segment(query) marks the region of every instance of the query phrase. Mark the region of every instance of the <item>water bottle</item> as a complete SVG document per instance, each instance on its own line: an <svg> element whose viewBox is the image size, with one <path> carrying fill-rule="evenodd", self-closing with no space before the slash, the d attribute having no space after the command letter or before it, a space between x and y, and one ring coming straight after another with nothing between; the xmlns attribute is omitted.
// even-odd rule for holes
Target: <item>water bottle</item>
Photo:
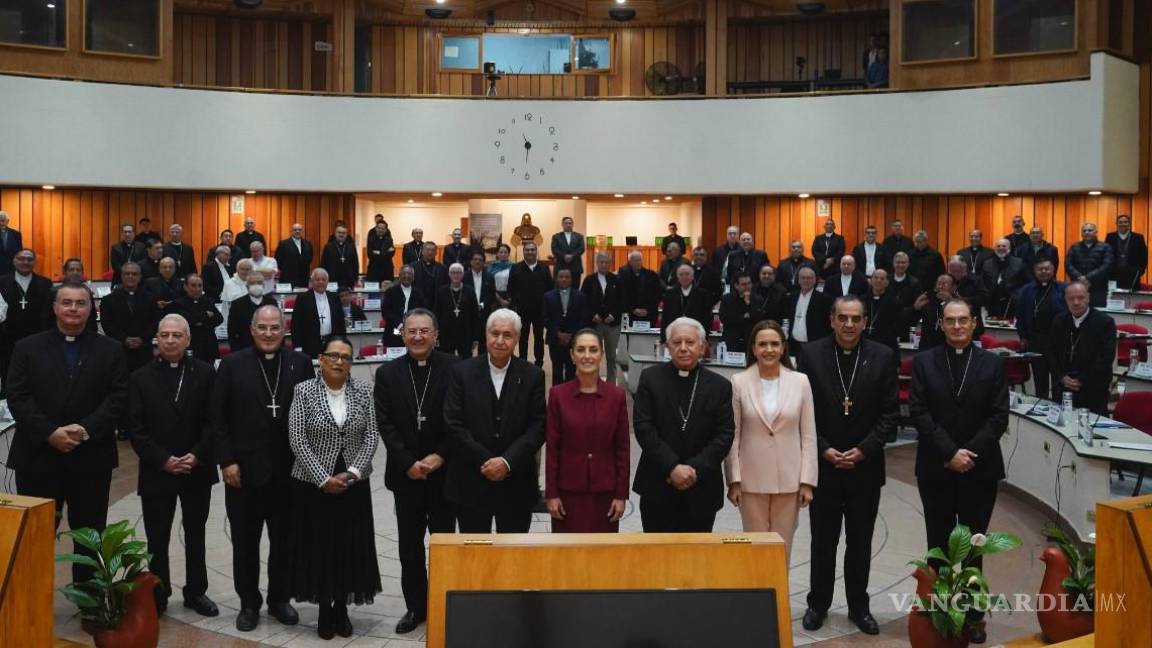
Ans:
<svg viewBox="0 0 1152 648"><path fill-rule="evenodd" d="M377 349L375 355L380 356L384 356L386 350L385 341L383 335L379 339Z"/></svg>
<svg viewBox="0 0 1152 648"><path fill-rule="evenodd" d="M285 307L285 297L281 294L277 295L278 306L281 311L283 311Z"/></svg>
<svg viewBox="0 0 1152 648"><path fill-rule="evenodd" d="M626 330L630 329L630 318L628 313L623 313L621 320L622 328Z"/></svg>
<svg viewBox="0 0 1152 648"><path fill-rule="evenodd" d="M661 356L661 345L659 341L654 342L653 355L659 360Z"/></svg>
<svg viewBox="0 0 1152 648"><path fill-rule="evenodd" d="M1135 348L1131 348L1129 352L1129 362L1128 366L1130 371L1135 371L1136 368L1140 361L1139 358L1139 351Z"/></svg>
<svg viewBox="0 0 1152 648"><path fill-rule="evenodd" d="M790 336L791 319L784 319L782 323L782 328L786 339Z"/></svg>
<svg viewBox="0 0 1152 648"><path fill-rule="evenodd" d="M1061 412L1065 417L1069 417L1073 410L1073 397L1071 391L1063 391L1062 397Z"/></svg>
<svg viewBox="0 0 1152 648"><path fill-rule="evenodd" d="M1078 435L1087 447L1093 447L1093 435L1091 427L1089 423L1089 414L1087 408L1080 408L1076 413Z"/></svg>
<svg viewBox="0 0 1152 648"><path fill-rule="evenodd" d="M723 340L716 346L716 359L721 362L724 361L727 350L726 344Z"/></svg>

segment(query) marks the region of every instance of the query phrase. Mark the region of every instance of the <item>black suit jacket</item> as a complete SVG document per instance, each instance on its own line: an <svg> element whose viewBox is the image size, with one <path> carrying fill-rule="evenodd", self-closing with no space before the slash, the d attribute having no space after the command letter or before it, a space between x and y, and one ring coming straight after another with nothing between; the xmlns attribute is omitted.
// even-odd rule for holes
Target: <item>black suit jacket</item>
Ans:
<svg viewBox="0 0 1152 648"><path fill-rule="evenodd" d="M522 261L513 265L509 273L508 290L512 307L523 319L535 321L542 314L543 302L543 295L553 288L553 279L546 265L539 263L532 270L527 263Z"/></svg>
<svg viewBox="0 0 1152 648"><path fill-rule="evenodd" d="M189 347L195 358L207 363L213 363L219 356L219 345L215 329L223 322L223 318L216 306L207 296L203 296L198 300L193 300L186 295L169 304L164 313L175 313L181 315L188 321L191 332L191 343Z"/></svg>
<svg viewBox="0 0 1152 648"><path fill-rule="evenodd" d="M811 259L803 257L797 260L790 257L780 263L776 270L775 282L785 287L788 292L792 292L799 290L798 273L802 268L807 267L817 270L815 262ZM754 284L758 283L758 276L752 279ZM815 276L820 277L820 273L817 271Z"/></svg>
<svg viewBox="0 0 1152 648"><path fill-rule="evenodd" d="M402 248L402 264L409 265L417 263L421 257L421 253L423 246L423 241L412 240L404 244Z"/></svg>
<svg viewBox="0 0 1152 648"><path fill-rule="evenodd" d="M233 275L230 269L225 277L222 273L218 264L214 259L211 263L204 266L202 275L205 294L212 298L215 302L219 303L225 282Z"/></svg>
<svg viewBox="0 0 1152 648"><path fill-rule="evenodd" d="M261 370L258 352L254 347L229 354L220 363L213 388L211 416L213 458L221 468L237 464L241 471L241 487L265 485L275 478L288 479L294 460L288 437L289 414L296 384L316 378L311 358L299 352L283 350L279 381L276 387L277 417L272 416L270 395ZM276 381L273 373L267 380Z"/></svg>
<svg viewBox="0 0 1152 648"><path fill-rule="evenodd" d="M198 273L198 268L193 247L189 244L185 242L178 246L170 242L164 244L163 253L164 256L173 258L176 262L176 267L175 276L181 280L190 273Z"/></svg>
<svg viewBox="0 0 1152 648"><path fill-rule="evenodd" d="M752 290L755 309L756 322L769 319L782 323L784 319L792 319L792 312L786 312L788 308L790 295L788 291L775 281L770 285L766 287L758 282L754 286Z"/></svg>
<svg viewBox="0 0 1152 648"><path fill-rule="evenodd" d="M403 319L405 302L401 284L397 281L384 292L382 310L382 314L386 324L386 329L390 331L400 326ZM408 303L408 310L419 307L431 309L432 305L419 289L413 284Z"/></svg>
<svg viewBox="0 0 1152 648"><path fill-rule="evenodd" d="M622 312L629 314L630 320L646 320L654 324L657 316L657 312L663 291L659 277L655 272L646 268L642 268L639 273L634 273L629 266L623 266L617 273L621 290ZM643 308L648 313L644 316L636 315L633 311Z"/></svg>
<svg viewBox="0 0 1152 648"><path fill-rule="evenodd" d="M423 492L424 488L442 492L451 455L448 448L444 413L445 399L452 372L458 359L450 354L434 351L428 360L429 371L426 391L422 382L417 386L423 394L421 413L425 419L417 429L417 397L410 372L414 361L407 356L383 363L375 373L374 395L377 423L381 437L387 449L387 458L384 476L385 487L397 493L409 494ZM445 459L445 465L429 475L426 480L412 480L407 475L408 469L417 461L434 452Z"/></svg>
<svg viewBox="0 0 1152 648"><path fill-rule="evenodd" d="M449 280L446 266L435 261L427 266L422 260L412 264L414 275L413 283L434 307L437 296L438 289L442 286L449 284Z"/></svg>
<svg viewBox="0 0 1152 648"><path fill-rule="evenodd" d="M711 294L699 288L692 288L688 296L685 298L678 284L663 293L663 310L661 314L661 342L665 341L668 327L676 319L680 317L689 317L700 323L706 332L711 332L713 318L712 307L715 302Z"/></svg>
<svg viewBox="0 0 1152 648"><path fill-rule="evenodd" d="M1049 360L1056 389L1056 399L1061 398L1064 390L1060 382L1073 371L1082 384L1080 394L1073 396L1076 407L1085 407L1094 412L1106 415L1112 376L1112 366L1116 357L1117 334L1114 319L1092 307L1081 325L1078 337L1071 312L1065 311L1054 318L1050 332ZM1076 349L1072 354L1073 343Z"/></svg>
<svg viewBox="0 0 1152 648"><path fill-rule="evenodd" d="M899 352L898 341L905 322L903 314L903 308L898 298L890 292L886 293L878 298L871 294L866 295L863 299L866 311L867 321L865 333L866 338L891 349L895 352Z"/></svg>
<svg viewBox="0 0 1152 648"><path fill-rule="evenodd" d="M623 310L623 297L619 279L615 274L605 273L605 288L601 288L598 273L595 272L584 278L581 290L587 300L589 318L598 316L603 320L610 316L613 318L611 325L619 324Z"/></svg>
<svg viewBox="0 0 1152 648"><path fill-rule="evenodd" d="M310 290L297 296L292 315L292 338L294 347L312 358L317 358L322 349L321 327L314 292ZM336 293L326 292L326 296L332 321L332 335L346 335L346 326L342 304Z"/></svg>
<svg viewBox="0 0 1152 648"><path fill-rule="evenodd" d="M831 334L830 318L832 299L825 294L813 288L805 316L805 323L808 340L810 342L823 338ZM797 291L788 296L787 306L783 314L784 319L793 320L801 292ZM789 341L794 342L795 321L792 321L789 330Z"/></svg>
<svg viewBox="0 0 1152 648"><path fill-rule="evenodd" d="M585 235L575 232L570 233L572 240L570 244L565 240L565 233L561 231L554 234L551 239L551 253L554 259L554 268L558 270L564 268L571 269L573 276L574 286L578 285L575 280L584 272L583 255L585 251ZM563 257L567 254L574 255L571 263L565 262Z"/></svg>
<svg viewBox="0 0 1152 648"><path fill-rule="evenodd" d="M1114 261L1111 271L1111 279L1117 281L1118 288L1134 290L1138 289L1139 278L1147 272L1148 258L1148 248L1144 235L1131 231L1126 246L1121 240L1117 232L1112 232L1107 234L1105 241L1113 250L1113 257Z"/></svg>
<svg viewBox="0 0 1152 648"><path fill-rule="evenodd" d="M686 402L680 402L677 370L671 362L665 362L646 368L641 374L633 407L633 427L641 452L632 489L643 498L673 503L690 512L701 514L717 511L723 506L724 490L722 466L734 439L734 421L732 405L732 387L729 380L701 366L696 369L691 379L699 378L687 425L681 430L683 423L679 413L688 407ZM673 468L680 464L690 465L697 473L697 482L685 491L677 491L666 481Z"/></svg>
<svg viewBox="0 0 1152 648"><path fill-rule="evenodd" d="M713 305L720 300L723 295L723 284L720 274L710 265L707 264L698 268L693 266L695 274L694 283L695 286L704 290L714 299Z"/></svg>
<svg viewBox="0 0 1152 648"><path fill-rule="evenodd" d="M752 327L760 320L758 304L761 300L754 294L750 294L749 302L745 302L740 293L736 292L730 292L721 298L719 310L719 315L723 328L723 340L728 350L734 352L747 352L747 337Z"/></svg>
<svg viewBox="0 0 1152 648"><path fill-rule="evenodd" d="M144 289L157 304L157 309L161 309L159 302L171 303L184 295L183 286L183 280L174 274L171 279L167 280L159 276L149 278L143 282Z"/></svg>
<svg viewBox="0 0 1152 648"><path fill-rule="evenodd" d="M442 254L442 263L446 269L453 263L461 263L467 271L469 263L468 255L470 250L470 246L463 243L451 243L444 246Z"/></svg>
<svg viewBox="0 0 1152 648"><path fill-rule="evenodd" d="M336 283L341 287L354 287L359 277L359 265L357 247L350 237L345 240L343 246L334 241L327 243L323 251L319 266L324 268L328 272L330 281Z"/></svg>
<svg viewBox="0 0 1152 648"><path fill-rule="evenodd" d="M862 340L858 346L859 359L854 379L847 373L840 382L842 372L837 365L837 357L842 351L831 336L806 345L799 356L797 369L808 375L813 396L819 456L819 488L841 484L877 487L885 483L885 468L884 447L887 439L894 433L899 422L899 390L897 380L899 355L886 347L868 340ZM858 447L866 457L852 469L838 469L822 456L829 447L842 452ZM848 395L852 403L847 416L843 414L844 383L852 382Z"/></svg>
<svg viewBox="0 0 1152 648"><path fill-rule="evenodd" d="M229 245L230 253L229 261L226 265L230 274L234 274L237 262L241 259L239 248L234 245ZM211 246L207 251L206 257L203 263L202 268L213 264L216 257L216 250L224 244L217 243Z"/></svg>
<svg viewBox="0 0 1152 648"><path fill-rule="evenodd" d="M453 297L451 284L439 287L433 309L438 321L440 330L439 336L441 340L458 344L470 344L475 338L480 315L480 309L473 289L469 286L463 285L459 294ZM456 313L458 307L460 312Z"/></svg>
<svg viewBox="0 0 1152 648"><path fill-rule="evenodd" d="M116 243L111 246L109 253L109 264L113 273L112 286L114 287L120 284L120 272L122 265L130 261L138 263L142 262L146 255L146 250L142 244L135 240L130 244L126 244L122 241ZM0 271L0 275L6 274Z"/></svg>
<svg viewBox="0 0 1152 648"><path fill-rule="evenodd" d="M128 367L134 369L150 362L154 355L152 341L156 334L159 317L153 298L144 289L138 289L131 295L121 286L101 300L101 324L105 335L120 343L127 360ZM129 349L123 345L127 337L141 338L145 344L135 349Z"/></svg>
<svg viewBox="0 0 1152 648"><path fill-rule="evenodd" d="M951 346L941 345L929 350L922 351L915 356L910 397L910 411L919 439L916 461L916 473L920 483L955 479L961 482L999 480L1006 476L999 441L1007 427L1009 413L1007 388L1003 360L991 352L970 346L971 363L959 394L950 369L948 356L955 355ZM945 465L961 447L978 455L973 469L963 474L946 469Z"/></svg>
<svg viewBox="0 0 1152 648"><path fill-rule="evenodd" d="M290 283L295 287L303 287L308 286L314 252L313 243L301 238L299 251L295 242L290 236L278 243L275 253L275 258L280 271L279 282Z"/></svg>
<svg viewBox="0 0 1152 648"><path fill-rule="evenodd" d="M488 314L495 310L497 305L494 277L486 271L481 271L481 288L479 302L481 304L479 314L482 320L486 318ZM475 285L472 271L470 268L465 270L464 283L475 296Z"/></svg>
<svg viewBox="0 0 1152 648"><path fill-rule="evenodd" d="M574 288L569 288L569 304L566 314L563 309L558 289L551 290L544 295L543 315L546 331L546 343L550 345L559 343L557 333L563 332L571 334L589 325L591 316L588 310L587 300L581 291Z"/></svg>
<svg viewBox="0 0 1152 648"><path fill-rule="evenodd" d="M182 360L183 381L178 383L179 398L175 401L176 391L164 372L167 368L163 359L150 363L132 373L129 379L128 396L128 433L134 450L139 457L138 494L151 495L177 491L185 484L211 484L218 481L217 469L211 454L212 429L210 423L212 391L215 372L211 365L198 359ZM199 464L187 475L173 475L164 471L163 466L171 456L179 457L189 453L195 454Z"/></svg>
<svg viewBox="0 0 1152 648"><path fill-rule="evenodd" d="M929 246L926 246L922 249L915 249L909 254L910 260L909 273L916 278L922 290L934 290L935 283L938 277L946 272L943 258L941 254Z"/></svg>
<svg viewBox="0 0 1152 648"><path fill-rule="evenodd" d="M839 273L839 259L845 255L846 245L844 237L838 234L827 235L821 234L814 239L810 249L816 266L818 276L828 277ZM827 259L832 259L832 265L825 270L824 265Z"/></svg>
<svg viewBox="0 0 1152 648"><path fill-rule="evenodd" d="M0 276L11 273L15 271L13 263L14 256L23 248L21 233L17 230L8 227L7 232L7 242L0 238Z"/></svg>
<svg viewBox="0 0 1152 648"><path fill-rule="evenodd" d="M749 274L755 283L763 266L771 264L769 257L763 250L756 249L746 252L741 248L729 255L727 281L729 285L735 284L735 277L740 274Z"/></svg>
<svg viewBox="0 0 1152 648"><path fill-rule="evenodd" d="M874 258L874 264L875 268L890 270L891 266L891 256L885 247L879 242L877 242ZM864 275L866 271L866 255L864 243L859 243L853 249L852 255L855 260L857 273Z"/></svg>
<svg viewBox="0 0 1152 648"><path fill-rule="evenodd" d="M1033 247L1030 242L1013 252L1023 261L1027 275L1030 281L1034 276L1034 265L1041 260L1051 260L1055 269L1059 269L1060 265L1060 252L1057 247L1047 242L1043 242L1038 249Z"/></svg>
<svg viewBox="0 0 1152 648"><path fill-rule="evenodd" d="M395 274L393 264L393 260L395 253L394 244L391 232L387 231L383 236L377 236L374 230L370 230L366 238L366 254L368 261L366 276L368 281L380 281L393 279Z"/></svg>
<svg viewBox="0 0 1152 648"><path fill-rule="evenodd" d="M444 413L450 456L444 496L456 504L472 507L531 507L538 498L538 476L535 456L544 443L546 410L543 371L520 358L510 358L500 398L497 399L490 374L488 355L458 362L453 369L444 405ZM497 456L505 458L512 470L502 482L493 482L481 475L480 468L489 459Z"/></svg>
<svg viewBox="0 0 1152 648"><path fill-rule="evenodd" d="M253 304L250 296L246 295L231 301L229 309L227 328L230 352L234 353L252 346L251 324L257 308L267 305L277 306L277 301L270 295L264 295L259 305ZM336 312L340 312L339 307Z"/></svg>
<svg viewBox="0 0 1152 648"><path fill-rule="evenodd" d="M843 276L838 272L825 280L823 294L833 300L836 298L844 295L841 277ZM868 280L859 272L853 274L849 286L848 293L862 298L870 292Z"/></svg>
<svg viewBox="0 0 1152 648"><path fill-rule="evenodd" d="M886 254L888 265L884 267L891 272L892 268L891 264L895 255L899 252L911 253L915 246L913 241L910 237L902 235L898 237L893 234L886 237L883 241L882 245Z"/></svg>
<svg viewBox="0 0 1152 648"><path fill-rule="evenodd" d="M267 243L263 234L254 230L251 233L245 230L236 234L234 240L235 246L240 251L232 257L233 268L235 267L235 263L244 258L250 258L250 246L252 242L258 241L262 243L266 254L269 252Z"/></svg>
<svg viewBox="0 0 1152 648"><path fill-rule="evenodd" d="M55 328L25 338L16 343L6 384L8 403L16 425L6 466L17 472L48 473L58 476L73 473L108 473L118 465L115 431L125 412L126 402L127 372L124 356L116 342L100 335L86 331L77 337L81 360L76 368L69 371L64 355L65 337ZM69 453L61 453L48 444L47 438L57 427L79 423L90 437Z"/></svg>
<svg viewBox="0 0 1152 648"><path fill-rule="evenodd" d="M55 317L52 310L52 297L53 293L52 282L46 277L33 273L26 293L22 295L20 288L15 279L15 274L0 276L0 295L7 304L7 317L0 325L0 348L11 348L20 338L55 327ZM23 298L27 301L26 307L22 307L20 303Z"/></svg>
<svg viewBox="0 0 1152 648"><path fill-rule="evenodd" d="M972 247L968 246L957 251L956 254L964 260L970 275L980 275L985 262L989 259L994 257L995 253L989 247L981 246L974 251Z"/></svg>

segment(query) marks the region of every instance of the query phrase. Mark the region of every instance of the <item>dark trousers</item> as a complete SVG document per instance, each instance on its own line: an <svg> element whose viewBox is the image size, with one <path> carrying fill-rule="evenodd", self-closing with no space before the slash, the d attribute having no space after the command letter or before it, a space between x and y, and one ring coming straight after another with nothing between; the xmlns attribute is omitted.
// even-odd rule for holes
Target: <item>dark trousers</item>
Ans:
<svg viewBox="0 0 1152 648"><path fill-rule="evenodd" d="M939 547L947 552L948 539L954 527L958 524L966 525L973 534L987 532L998 493L998 482L990 479L972 479L958 474L935 478L930 481L918 480L918 488L924 514L928 549ZM978 559L972 564L982 567L982 560Z"/></svg>
<svg viewBox="0 0 1152 648"><path fill-rule="evenodd" d="M543 367L544 351L544 322L542 313L520 313L522 318L522 328L519 343L519 357L527 360L529 332L531 329L533 337L533 355L535 364L539 367Z"/></svg>
<svg viewBox="0 0 1152 648"><path fill-rule="evenodd" d="M865 485L856 480L821 479L809 508L811 533L810 590L807 599L808 607L825 613L831 605L834 591L836 556L843 521L846 542L843 561L845 588L849 611L853 613L870 612L867 589L870 570L872 540L881 494L881 485Z"/></svg>
<svg viewBox="0 0 1152 648"><path fill-rule="evenodd" d="M185 600L205 594L208 586L205 559L205 530L210 508L212 484L188 483L170 492L141 495L143 518L149 553L153 555L149 563L149 569L161 579L161 584L156 591L157 598L166 600L172 592L169 564L169 549L172 525L178 499L181 507L186 566L184 586L182 592Z"/></svg>
<svg viewBox="0 0 1152 648"><path fill-rule="evenodd" d="M111 470L106 472L90 473L38 473L18 470L15 474L17 494L52 499L55 503L57 530L62 518L62 511L67 503L68 526L72 530L90 528L102 532L106 525L111 475ZM87 581L93 577L94 571L91 567L75 563L72 566L73 583ZM95 558L93 552L74 543L74 552Z"/></svg>
<svg viewBox="0 0 1152 648"><path fill-rule="evenodd" d="M451 533L455 531L455 517L451 504L443 498L442 481L435 488L421 487L409 493L394 493L397 522L398 548L401 571L401 586L407 609L421 619L426 618L427 610L428 589L424 538L426 533Z"/></svg>
<svg viewBox="0 0 1152 648"><path fill-rule="evenodd" d="M642 496L640 502L640 509L643 531L647 533L707 532L713 531L716 512L693 510L688 507L679 505L675 499L657 499Z"/></svg>
<svg viewBox="0 0 1152 648"><path fill-rule="evenodd" d="M1028 351L1042 354L1038 357L1029 360L1037 397L1043 399L1049 399L1054 392L1055 387L1048 356L1049 348L1049 342L1047 338L1035 334L1028 347Z"/></svg>
<svg viewBox="0 0 1152 648"><path fill-rule="evenodd" d="M441 336L440 341L439 350L456 356L462 359L467 359L472 357L473 340L469 332L465 331L454 331L447 335Z"/></svg>
<svg viewBox="0 0 1152 648"><path fill-rule="evenodd" d="M268 604L289 602L290 558L290 481L286 476L260 486L244 485L240 488L225 487L227 513L231 530L233 550L233 574L236 592L240 596L242 608L258 609L264 604L259 588L260 556L260 544L264 526L268 527L269 544L268 567Z"/></svg>
<svg viewBox="0 0 1152 648"><path fill-rule="evenodd" d="M551 343L549 349L553 372L552 385L558 385L575 378L575 366L571 358L569 347L556 343Z"/></svg>
<svg viewBox="0 0 1152 648"><path fill-rule="evenodd" d="M532 519L531 505L513 505L502 501L498 501L476 506L469 506L457 505L456 510L456 515L461 533L491 533L494 520L497 533L525 533L529 532Z"/></svg>
<svg viewBox="0 0 1152 648"><path fill-rule="evenodd" d="M8 373L14 349L14 340L9 343L0 344L0 396L6 395L6 388L8 381Z"/></svg>

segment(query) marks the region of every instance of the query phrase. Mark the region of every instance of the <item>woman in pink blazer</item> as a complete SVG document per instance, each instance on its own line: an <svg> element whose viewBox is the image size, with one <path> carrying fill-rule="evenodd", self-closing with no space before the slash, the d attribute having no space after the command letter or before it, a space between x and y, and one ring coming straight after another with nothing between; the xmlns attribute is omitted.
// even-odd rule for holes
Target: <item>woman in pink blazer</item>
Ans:
<svg viewBox="0 0 1152 648"><path fill-rule="evenodd" d="M789 556L800 509L811 501L818 477L817 448L812 394L807 375L793 370L783 329L775 322L768 319L757 324L749 335L749 352L756 363L732 378L735 437L725 464L729 500L739 508L745 532L778 532L785 541Z"/></svg>

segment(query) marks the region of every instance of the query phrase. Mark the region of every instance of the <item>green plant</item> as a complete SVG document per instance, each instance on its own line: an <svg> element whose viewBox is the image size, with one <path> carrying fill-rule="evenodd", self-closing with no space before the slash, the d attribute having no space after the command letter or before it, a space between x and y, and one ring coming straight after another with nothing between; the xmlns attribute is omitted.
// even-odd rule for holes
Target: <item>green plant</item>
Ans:
<svg viewBox="0 0 1152 648"><path fill-rule="evenodd" d="M1081 552L1078 546L1059 528L1053 525L1043 529L1044 536L1055 542L1067 560L1070 574L1062 580L1061 585L1072 594L1083 595L1083 599L1088 603L1090 609L1094 609L1095 579L1095 546L1090 546L1086 552Z"/></svg>
<svg viewBox="0 0 1152 648"><path fill-rule="evenodd" d="M966 525L956 525L949 537L947 551L939 547L931 548L923 560L914 560L909 563L934 576L931 591L927 599L918 595L916 599L917 613L928 616L937 632L944 638L954 638L960 636L967 626L979 619L981 615L969 613L991 611L995 600L981 569L972 564L977 558L1013 549L1022 544L1019 537L1003 533L973 534ZM940 565L934 569L930 564L930 560Z"/></svg>
<svg viewBox="0 0 1152 648"><path fill-rule="evenodd" d="M81 564L92 568L94 572L90 580L63 586L60 591L80 609L82 620L89 622L99 631L118 627L124 614L124 602L126 595L136 588L135 579L145 568L151 557L146 551L146 542L135 540L135 530L125 519L106 527L102 533L88 527L60 533L58 536L70 536L76 544L92 551L94 555L74 553L56 555L56 561Z"/></svg>

